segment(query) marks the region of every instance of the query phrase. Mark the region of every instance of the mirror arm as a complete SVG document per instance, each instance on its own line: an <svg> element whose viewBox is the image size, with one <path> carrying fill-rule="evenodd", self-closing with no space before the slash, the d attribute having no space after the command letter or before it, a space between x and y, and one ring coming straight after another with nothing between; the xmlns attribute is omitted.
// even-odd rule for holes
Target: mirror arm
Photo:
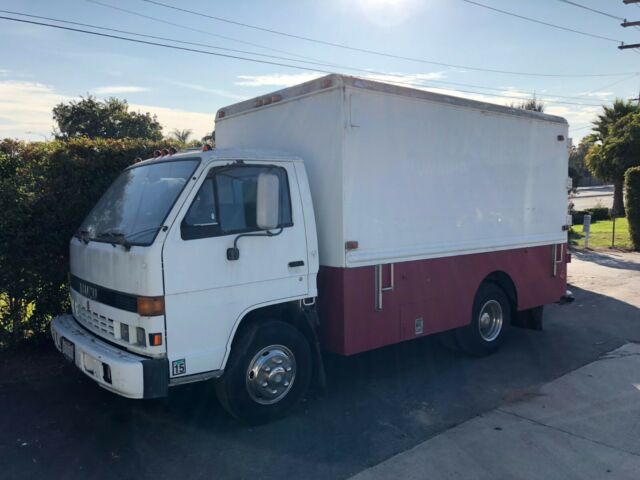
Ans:
<svg viewBox="0 0 640 480"><path fill-rule="evenodd" d="M237 248L237 244L238 240L242 237L271 237L279 235L283 232L284 226L281 226L278 231L274 233L270 230L267 230L261 233L251 233L241 234L236 236L233 243L233 247L227 249L227 260L232 261L239 259L239 249Z"/></svg>

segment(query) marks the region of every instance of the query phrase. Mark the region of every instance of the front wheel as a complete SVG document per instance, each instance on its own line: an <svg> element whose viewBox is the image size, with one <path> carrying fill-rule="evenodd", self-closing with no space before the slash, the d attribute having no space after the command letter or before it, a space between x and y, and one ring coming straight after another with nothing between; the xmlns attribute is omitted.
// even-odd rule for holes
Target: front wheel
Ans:
<svg viewBox="0 0 640 480"><path fill-rule="evenodd" d="M299 330L287 323L274 320L256 324L243 331L234 346L224 374L216 383L216 392L223 407L236 418L252 424L263 423L281 416L297 403L307 391L312 373L312 359L309 343Z"/></svg>
<svg viewBox="0 0 640 480"><path fill-rule="evenodd" d="M511 322L511 306L508 298L502 289L494 283L486 282L481 284L475 296L470 324L456 331L456 335L459 345L464 352L473 355L480 356L492 353L503 343Z"/></svg>

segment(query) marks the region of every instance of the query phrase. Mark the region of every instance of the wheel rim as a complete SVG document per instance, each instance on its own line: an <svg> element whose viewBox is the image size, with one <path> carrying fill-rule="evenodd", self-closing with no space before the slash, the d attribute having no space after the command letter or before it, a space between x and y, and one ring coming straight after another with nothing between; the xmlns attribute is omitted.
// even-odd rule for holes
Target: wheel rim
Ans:
<svg viewBox="0 0 640 480"><path fill-rule="evenodd" d="M480 311L478 319L479 332L482 339L487 342L492 342L498 337L502 329L503 321L503 312L502 307L498 301L494 300L488 300L483 306Z"/></svg>
<svg viewBox="0 0 640 480"><path fill-rule="evenodd" d="M276 403L283 399L292 388L296 373L296 364L294 355L287 347L280 345L273 345L261 349L253 358L248 367L246 377L246 384L249 395L256 402L264 405Z"/></svg>

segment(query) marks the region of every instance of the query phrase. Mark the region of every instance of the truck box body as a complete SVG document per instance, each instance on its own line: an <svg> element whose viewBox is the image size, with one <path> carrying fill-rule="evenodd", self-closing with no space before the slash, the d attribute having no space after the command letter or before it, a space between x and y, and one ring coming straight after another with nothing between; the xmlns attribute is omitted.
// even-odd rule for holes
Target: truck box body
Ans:
<svg viewBox="0 0 640 480"><path fill-rule="evenodd" d="M558 117L349 77L333 75L219 110L216 129L218 147L274 149L297 155L305 161L316 215L321 271L318 279L324 340L329 349L346 355L468 323L475 290L486 275L502 271L510 277L517 292L516 307L520 311L557 300L565 293L566 281L562 255L567 239L567 122ZM357 242L357 248L346 249L347 242Z"/></svg>

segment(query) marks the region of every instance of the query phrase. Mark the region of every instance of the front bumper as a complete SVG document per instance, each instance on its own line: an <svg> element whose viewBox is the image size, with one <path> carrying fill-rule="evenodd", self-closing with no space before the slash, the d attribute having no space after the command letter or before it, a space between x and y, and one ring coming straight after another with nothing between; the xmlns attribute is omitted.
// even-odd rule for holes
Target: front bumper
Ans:
<svg viewBox="0 0 640 480"><path fill-rule="evenodd" d="M125 397L132 398L157 398L167 396L168 392L169 368L167 359L150 359L127 352L104 341L86 330L78 324L71 314L55 317L51 324L51 333L57 349L62 352L62 337L73 343L73 361L76 367L104 388Z"/></svg>

